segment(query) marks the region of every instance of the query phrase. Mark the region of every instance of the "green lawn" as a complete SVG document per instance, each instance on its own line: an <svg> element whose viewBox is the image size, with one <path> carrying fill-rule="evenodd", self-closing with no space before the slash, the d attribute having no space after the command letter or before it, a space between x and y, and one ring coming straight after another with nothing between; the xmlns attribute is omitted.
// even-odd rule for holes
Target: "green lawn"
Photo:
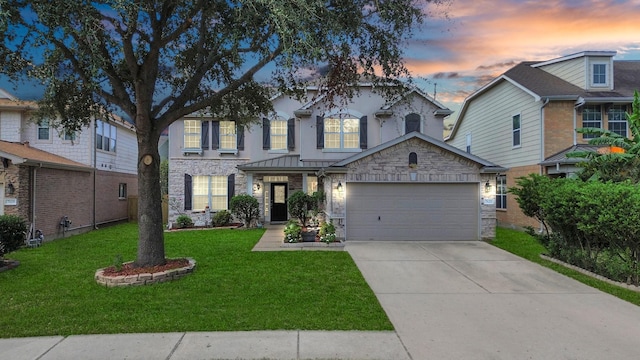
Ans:
<svg viewBox="0 0 640 360"><path fill-rule="evenodd" d="M531 261L552 269L558 272L575 279L583 283L608 293L639 306L640 306L640 293L622 288L618 286L612 285L550 261L542 259L539 255L546 252L545 248L541 245L532 237L524 232L503 228L497 228L496 238L491 244Z"/></svg>
<svg viewBox="0 0 640 360"><path fill-rule="evenodd" d="M108 288L97 285L93 278L96 269L112 265L116 256L121 254L125 261L133 260L137 249L137 225L124 224L65 239L50 242L38 249L23 249L6 256L22 263L17 269L0 273L0 305L3 311L0 317L0 338L14 337L104 333L209 331L292 329L316 330L392 330L392 325L347 252L300 251L280 252L250 252L264 230L217 230L176 232L165 234L166 253L168 257L192 257L198 262L194 273L177 281L147 286L120 288Z"/></svg>

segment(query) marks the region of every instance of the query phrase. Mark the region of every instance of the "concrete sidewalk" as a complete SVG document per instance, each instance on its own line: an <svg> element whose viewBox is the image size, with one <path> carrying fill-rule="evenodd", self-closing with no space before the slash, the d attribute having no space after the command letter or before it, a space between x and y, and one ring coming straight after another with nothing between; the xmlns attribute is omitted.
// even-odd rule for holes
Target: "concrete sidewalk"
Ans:
<svg viewBox="0 0 640 360"><path fill-rule="evenodd" d="M306 359L389 359L410 360L409 356L395 332L319 331L250 331L248 332L202 332L139 334L86 335L4 339L0 339L0 355L3 359L22 360L57 360L80 359L87 360L142 359L156 360L161 359L174 360L221 359L279 359L291 360Z"/></svg>

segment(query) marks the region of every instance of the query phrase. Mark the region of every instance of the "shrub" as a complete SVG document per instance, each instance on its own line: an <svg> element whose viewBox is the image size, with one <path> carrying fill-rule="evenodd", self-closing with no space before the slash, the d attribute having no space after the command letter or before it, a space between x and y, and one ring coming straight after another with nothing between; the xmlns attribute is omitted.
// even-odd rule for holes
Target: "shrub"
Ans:
<svg viewBox="0 0 640 360"><path fill-rule="evenodd" d="M16 250L23 246L26 237L27 229L25 221L19 217L14 215L2 215L0 218L0 260L6 254Z"/></svg>
<svg viewBox="0 0 640 360"><path fill-rule="evenodd" d="M294 219L290 219L284 229L285 238L285 242L290 243L296 243L302 241L302 230L299 224Z"/></svg>
<svg viewBox="0 0 640 360"><path fill-rule="evenodd" d="M320 241L327 243L335 242L336 238L336 230L334 225L331 220L330 222L325 222L321 225L319 234L320 236Z"/></svg>
<svg viewBox="0 0 640 360"><path fill-rule="evenodd" d="M250 195L246 194L239 195L233 196L230 202L230 209L233 214L244 221L245 227L249 228L253 220L258 218L259 214L259 204L257 199Z"/></svg>
<svg viewBox="0 0 640 360"><path fill-rule="evenodd" d="M310 210L318 211L318 201L315 197L311 196L300 190L298 190L291 195L287 200L288 210L290 215L300 221L301 226L306 226L309 215Z"/></svg>
<svg viewBox="0 0 640 360"><path fill-rule="evenodd" d="M188 215L182 214L177 217L176 221L178 228L185 228L192 227L194 224L192 220Z"/></svg>
<svg viewBox="0 0 640 360"><path fill-rule="evenodd" d="M232 214L229 211L225 210L219 210L213 217L212 221L214 225L216 227L228 225L231 221Z"/></svg>

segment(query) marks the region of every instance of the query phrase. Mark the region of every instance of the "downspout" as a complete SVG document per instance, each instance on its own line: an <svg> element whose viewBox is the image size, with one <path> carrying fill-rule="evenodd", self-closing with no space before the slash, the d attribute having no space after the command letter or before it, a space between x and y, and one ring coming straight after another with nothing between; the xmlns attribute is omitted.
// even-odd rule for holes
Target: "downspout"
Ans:
<svg viewBox="0 0 640 360"><path fill-rule="evenodd" d="M542 105L540 109L541 128L540 137L541 142L540 157L540 162L543 162L545 158L545 139L544 135L545 129L545 122L544 109L549 103L549 98L546 98ZM542 175L542 166L540 169L540 175Z"/></svg>
<svg viewBox="0 0 640 360"><path fill-rule="evenodd" d="M585 104L585 100L581 97L579 97L573 110L573 146L577 145L577 133L575 130L577 127L577 113L576 109L583 106Z"/></svg>
<svg viewBox="0 0 640 360"><path fill-rule="evenodd" d="M37 229L36 224L36 179L37 169L36 167L32 167L32 175L31 179L32 183L31 186L32 190L31 203L31 211L32 227L33 231L30 236L33 238L35 237L35 230Z"/></svg>
<svg viewBox="0 0 640 360"><path fill-rule="evenodd" d="M97 124L94 119L94 130L92 138L93 138L89 145L92 146L93 158L93 212L92 217L93 229L96 230L98 229L97 225L96 212L97 208L96 204L97 200L96 196L97 178L96 180L97 172L97 153L95 140L96 138L96 128Z"/></svg>

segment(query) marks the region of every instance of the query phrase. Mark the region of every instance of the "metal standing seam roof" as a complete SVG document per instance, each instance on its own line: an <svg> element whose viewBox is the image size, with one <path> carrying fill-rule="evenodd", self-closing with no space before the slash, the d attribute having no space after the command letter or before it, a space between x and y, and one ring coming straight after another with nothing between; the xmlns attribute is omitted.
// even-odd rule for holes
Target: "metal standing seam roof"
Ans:
<svg viewBox="0 0 640 360"><path fill-rule="evenodd" d="M263 171L268 170L291 171L318 170L329 166L336 161L334 160L300 160L300 155L286 155L277 157L248 163L237 166L238 170L249 171Z"/></svg>
<svg viewBox="0 0 640 360"><path fill-rule="evenodd" d="M7 158L17 165L40 166L50 168L54 168L85 171L92 171L92 168L84 164L38 149L29 146L28 143L19 143L3 141L0 141L0 157Z"/></svg>

